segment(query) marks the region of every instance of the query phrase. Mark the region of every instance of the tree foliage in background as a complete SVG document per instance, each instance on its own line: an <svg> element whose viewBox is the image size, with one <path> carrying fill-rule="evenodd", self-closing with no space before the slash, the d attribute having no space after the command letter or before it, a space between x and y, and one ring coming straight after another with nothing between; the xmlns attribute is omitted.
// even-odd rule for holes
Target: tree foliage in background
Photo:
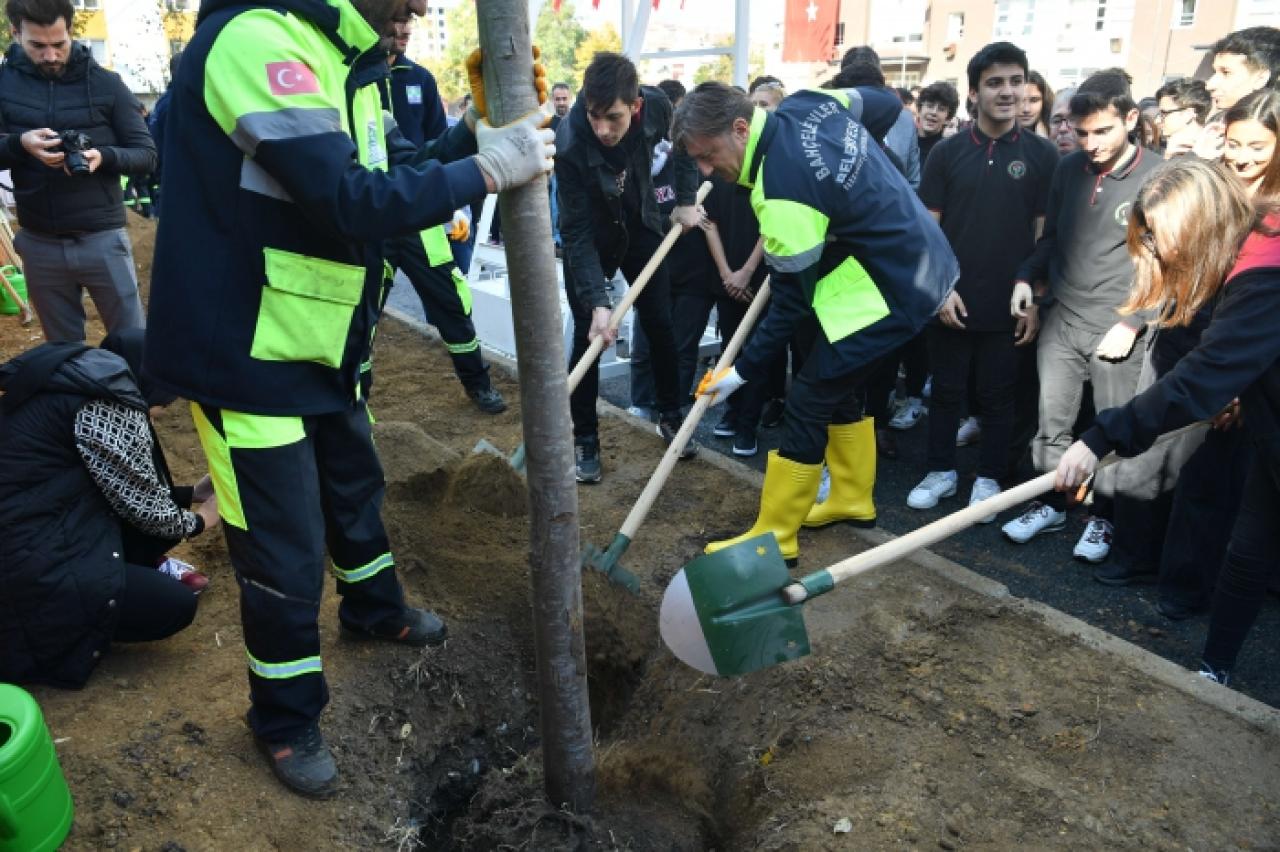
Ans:
<svg viewBox="0 0 1280 852"><path fill-rule="evenodd" d="M716 81L727 83L733 83L733 61L731 56L725 55L720 55L695 70L692 81L696 85L703 82ZM747 81L764 73L764 65L763 50L757 47L749 50ZM731 39L724 39L717 43L716 47L730 47L734 44Z"/></svg>
<svg viewBox="0 0 1280 852"><path fill-rule="evenodd" d="M469 85L466 73L465 60L472 51L479 47L478 25L475 2L460 2L446 12L446 31L448 35L448 43L442 56L428 60L425 64L435 78L441 93L446 101L453 101L469 91Z"/></svg>
<svg viewBox="0 0 1280 852"><path fill-rule="evenodd" d="M606 23L603 27L589 32L577 48L575 56L577 69L584 71L598 52L609 52L620 53L622 49L621 39L616 29L610 24Z"/></svg>
<svg viewBox="0 0 1280 852"><path fill-rule="evenodd" d="M587 37L587 33L575 16L575 10L571 3L565 2L557 14L551 3L544 4L537 20L533 42L541 49L541 61L546 69L549 85L564 81L576 92L580 85L581 73L585 66L580 66L577 61L577 51Z"/></svg>

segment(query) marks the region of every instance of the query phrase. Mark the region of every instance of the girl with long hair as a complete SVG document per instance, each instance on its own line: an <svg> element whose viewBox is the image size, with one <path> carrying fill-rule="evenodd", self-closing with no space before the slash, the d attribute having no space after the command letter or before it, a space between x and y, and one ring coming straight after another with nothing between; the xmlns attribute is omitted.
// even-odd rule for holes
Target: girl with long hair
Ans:
<svg viewBox="0 0 1280 852"><path fill-rule="evenodd" d="M1025 87L1018 117L1019 126L1046 138L1050 138L1050 124L1054 103L1054 92L1042 75L1032 69L1027 75Z"/></svg>
<svg viewBox="0 0 1280 852"><path fill-rule="evenodd" d="M1248 194L1258 202L1271 206L1280 200L1280 157L1276 157L1277 140L1280 135L1280 91L1266 88L1249 95L1227 111L1224 119L1226 126L1223 160L1227 166L1243 184Z"/></svg>
<svg viewBox="0 0 1280 852"><path fill-rule="evenodd" d="M1056 486L1063 491L1075 488L1094 472L1098 458L1113 450L1126 457L1144 452L1162 434L1199 421L1217 418L1238 398L1247 414L1243 424L1255 448L1223 566L1214 592L1211 620L1200 675L1225 685L1261 605L1268 582L1280 561L1280 436L1280 336L1274 331L1274 318L1280 310L1280 235L1265 222L1240 182L1221 165L1186 157L1165 163L1147 180L1130 213L1127 243L1136 265L1135 288L1126 310L1156 310L1158 328L1184 327L1203 309L1212 316L1197 345L1154 384L1125 405L1099 413L1095 424L1064 455L1057 469Z"/></svg>

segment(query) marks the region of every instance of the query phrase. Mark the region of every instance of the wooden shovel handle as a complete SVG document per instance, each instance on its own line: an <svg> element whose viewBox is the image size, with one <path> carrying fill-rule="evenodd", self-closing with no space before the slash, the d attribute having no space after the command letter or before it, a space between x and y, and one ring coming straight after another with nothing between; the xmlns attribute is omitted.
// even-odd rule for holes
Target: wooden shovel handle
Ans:
<svg viewBox="0 0 1280 852"><path fill-rule="evenodd" d="M682 226L674 223L653 255L634 281L630 283L622 299L614 309L610 317L609 328L614 331L619 328L623 319L682 232ZM604 349L604 338L600 336L591 341L589 347L574 366L568 377L568 386L570 393L574 391L588 370ZM712 187L710 181L704 181L698 189L695 203L702 204Z"/></svg>
<svg viewBox="0 0 1280 852"><path fill-rule="evenodd" d="M640 496L620 529L621 534L631 540L647 515L675 465L680 455L704 414L712 403L712 396L704 394L698 397ZM716 372L726 368L733 363L764 308L770 294L770 282L767 277L762 283L733 336L724 348L715 368Z"/></svg>
<svg viewBox="0 0 1280 852"><path fill-rule="evenodd" d="M963 509L867 551L841 561L825 570L834 584L898 560L919 549L928 547L953 535L989 516L1008 509L1053 489L1056 471L1049 471L1033 479ZM797 583L784 587L783 594L790 603L798 603L808 597L804 587ZM1163 443L1200 427L1203 423L1197 422L1162 436L1156 443ZM1123 460L1114 454L1110 454L1097 465L1097 471Z"/></svg>

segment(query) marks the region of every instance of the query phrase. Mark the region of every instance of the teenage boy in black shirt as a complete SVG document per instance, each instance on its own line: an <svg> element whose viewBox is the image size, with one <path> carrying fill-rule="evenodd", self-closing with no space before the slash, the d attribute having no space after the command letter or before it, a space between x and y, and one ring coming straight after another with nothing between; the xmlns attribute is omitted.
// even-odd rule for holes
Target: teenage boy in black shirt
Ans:
<svg viewBox="0 0 1280 852"><path fill-rule="evenodd" d="M1119 308L1128 300L1134 268L1126 246L1129 213L1143 183L1162 160L1132 141L1139 114L1130 90L1128 75L1118 68L1097 73L1082 83L1071 101L1072 122L1082 149L1061 159L1051 187L1043 236L1018 271L1011 307L1015 317L1033 317L1035 312L1030 282L1048 280L1054 306L1038 336L1037 361L1041 388L1038 432L1033 445L1033 460L1038 471L1054 470L1063 452L1070 446L1085 382L1091 382L1095 407L1099 412L1127 403L1135 394L1143 357L1134 345L1148 318L1139 314L1120 315ZM1096 491L1093 512L1073 553L1076 558L1097 564L1110 553L1114 512L1130 510L1125 497ZM1062 528L1066 521L1065 495L1051 491L1042 502L1033 502L1023 514L1003 526L1004 535L1016 543L1025 543L1037 534Z"/></svg>
<svg viewBox="0 0 1280 852"><path fill-rule="evenodd" d="M981 49L968 64L969 90L977 105L976 124L940 143L929 156L920 190L921 200L939 222L960 264L960 280L927 332L933 373L927 477L907 496L910 508L927 509L957 492L956 432L972 369L984 430L977 476L971 491L971 504L999 493L998 480L1004 472L1012 424L1018 345L1035 338L1035 319L1024 317L1015 322L1006 309L1020 263L1035 247L1058 157L1053 143L1018 127L1017 116L1029 68L1025 52L1009 42L995 42Z"/></svg>
<svg viewBox="0 0 1280 852"><path fill-rule="evenodd" d="M670 133L672 104L659 88L639 86L635 66L625 56L599 52L586 70L581 93L557 132L556 176L567 296L575 325L571 363L577 363L595 337L603 335L607 346L615 342L617 333L609 328L611 309L606 284L619 269L632 282L653 255L667 230L657 208L651 173L654 147ZM667 266L661 263L633 307L648 340L659 416L658 432L669 444L680 427L681 408ZM596 404L598 393L598 365L594 362L569 400L574 426L577 481L598 483L602 475ZM673 152L676 207L671 218L687 229L701 225L702 214L696 204L697 166L681 152ZM690 457L697 449L691 442L681 457Z"/></svg>
<svg viewBox="0 0 1280 852"><path fill-rule="evenodd" d="M926 167L929 154L942 139L944 130L948 122L955 116L959 103L958 94L954 86L946 82L935 82L922 89L917 99L917 130L920 159L922 169Z"/></svg>

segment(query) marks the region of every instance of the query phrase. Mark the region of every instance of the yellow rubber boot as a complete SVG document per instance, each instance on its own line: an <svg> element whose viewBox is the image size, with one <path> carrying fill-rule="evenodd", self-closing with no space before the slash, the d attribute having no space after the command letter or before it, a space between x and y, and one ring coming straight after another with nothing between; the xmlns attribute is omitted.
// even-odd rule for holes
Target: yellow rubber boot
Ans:
<svg viewBox="0 0 1280 852"><path fill-rule="evenodd" d="M865 418L855 423L828 426L828 446L825 455L831 482L828 498L822 503L813 505L803 521L804 527L817 528L840 522L847 522L857 526L872 527L876 521L876 511L873 500L877 458L873 418Z"/></svg>
<svg viewBox="0 0 1280 852"><path fill-rule="evenodd" d="M745 533L734 538L709 543L705 548L705 553L713 553L751 538L772 531L775 536L784 559L791 563L798 558L797 532L806 512L813 506L821 476L821 464L804 464L781 457L776 450L769 453L760 503L759 515L754 525Z"/></svg>

